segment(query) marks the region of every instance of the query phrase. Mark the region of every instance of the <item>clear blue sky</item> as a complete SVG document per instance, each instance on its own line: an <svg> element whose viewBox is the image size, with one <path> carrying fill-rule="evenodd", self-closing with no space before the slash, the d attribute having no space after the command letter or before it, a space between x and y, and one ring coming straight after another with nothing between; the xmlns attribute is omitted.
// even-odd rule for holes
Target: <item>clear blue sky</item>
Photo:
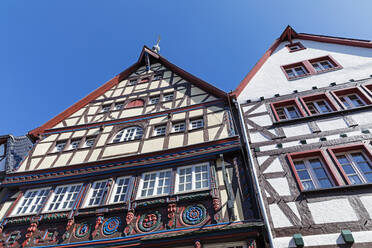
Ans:
<svg viewBox="0 0 372 248"><path fill-rule="evenodd" d="M199 0L137 1L112 0L108 1L94 0L66 0L62 1L40 0L0 0L0 41L1 109L0 134L9 134L22 135L44 123L132 64L137 60L143 45L152 46L160 33L161 37L161 54L175 64L206 81L226 91L233 90L282 31L289 24L298 32L319 34L366 39L372 39L371 17L372 1L353 1L329 0L299 1Z"/></svg>

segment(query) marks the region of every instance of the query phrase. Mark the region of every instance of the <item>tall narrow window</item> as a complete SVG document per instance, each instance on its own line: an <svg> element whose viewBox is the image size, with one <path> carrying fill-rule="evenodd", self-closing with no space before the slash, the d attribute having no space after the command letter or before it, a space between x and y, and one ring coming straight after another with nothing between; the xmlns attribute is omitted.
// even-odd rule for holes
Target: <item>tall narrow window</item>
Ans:
<svg viewBox="0 0 372 248"><path fill-rule="evenodd" d="M60 186L56 187L56 188L52 194L46 208L45 207L45 211L51 211L68 210L72 208L75 201L82 187L82 184L76 184L74 185L68 185Z"/></svg>
<svg viewBox="0 0 372 248"><path fill-rule="evenodd" d="M171 170L168 170L164 171L160 171L148 173L143 174L142 177L139 189L140 189L139 192L138 196L139 198L146 197L164 195L166 195L170 193L171 174Z"/></svg>
<svg viewBox="0 0 372 248"><path fill-rule="evenodd" d="M143 135L143 129L139 127L129 127L120 131L115 137L113 141L115 143L119 142L123 142L132 140L141 139Z"/></svg>
<svg viewBox="0 0 372 248"><path fill-rule="evenodd" d="M103 204L103 201L107 193L108 187L108 180L104 180L102 181L98 181L94 182L92 186L89 191L88 196L87 194L85 206L88 207L98 206Z"/></svg>
<svg viewBox="0 0 372 248"><path fill-rule="evenodd" d="M337 159L343 170L347 176L351 184L357 184L368 183L372 182L372 171L371 162L365 155L362 151L356 151L354 152L348 152L341 154L336 155Z"/></svg>
<svg viewBox="0 0 372 248"><path fill-rule="evenodd" d="M34 214L38 212L44 204L47 196L48 196L50 189L51 188L42 188L40 189L28 190L24 195L13 212L13 215L19 215Z"/></svg>
<svg viewBox="0 0 372 248"><path fill-rule="evenodd" d="M114 187L112 191L113 192L111 198L111 203L118 203L125 202L127 198L128 194L130 181L130 177L121 177L116 179Z"/></svg>
<svg viewBox="0 0 372 248"><path fill-rule="evenodd" d="M176 187L177 192L185 192L195 190L205 189L209 188L209 165L207 164L198 164L200 165L195 165L182 167L178 168L177 174Z"/></svg>

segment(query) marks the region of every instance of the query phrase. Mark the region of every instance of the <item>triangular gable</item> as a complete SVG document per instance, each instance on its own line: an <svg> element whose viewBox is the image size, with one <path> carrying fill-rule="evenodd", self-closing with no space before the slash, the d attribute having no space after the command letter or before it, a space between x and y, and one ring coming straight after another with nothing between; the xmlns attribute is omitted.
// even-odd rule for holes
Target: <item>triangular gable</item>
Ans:
<svg viewBox="0 0 372 248"><path fill-rule="evenodd" d="M320 42L337 44L342 45L353 46L367 48L372 48L372 43L370 40L366 40L346 38L328 36L311 34L301 33L297 33L292 27L288 25L282 33L279 38L274 41L274 42L255 65L251 70L240 83L236 89L230 94L234 97L238 97L244 89L254 76L267 60L274 52L280 44L280 43L284 41L289 41L291 44L293 39L298 39L315 41Z"/></svg>
<svg viewBox="0 0 372 248"><path fill-rule="evenodd" d="M217 88L181 69L150 49L148 47L144 46L137 62L124 71L120 73L100 87L92 92L88 95L59 114L41 126L29 132L29 136L33 138L33 139L37 139L40 134L44 132L44 131L53 127L67 118L91 102L104 94L111 89L116 85L129 76L142 66L146 64L146 54L148 54L151 59L155 59L169 69L177 74L181 77L190 82L201 89L215 96L223 99L227 99L227 94Z"/></svg>

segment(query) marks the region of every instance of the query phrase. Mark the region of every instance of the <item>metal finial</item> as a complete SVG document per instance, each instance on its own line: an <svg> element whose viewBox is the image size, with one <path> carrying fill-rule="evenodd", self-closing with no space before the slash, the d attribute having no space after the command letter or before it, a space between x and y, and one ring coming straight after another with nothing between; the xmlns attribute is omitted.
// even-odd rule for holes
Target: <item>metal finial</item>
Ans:
<svg viewBox="0 0 372 248"><path fill-rule="evenodd" d="M159 45L161 37L159 35L157 42L153 47L153 49L152 47L153 51L155 51L157 53L161 52L160 51L160 46Z"/></svg>

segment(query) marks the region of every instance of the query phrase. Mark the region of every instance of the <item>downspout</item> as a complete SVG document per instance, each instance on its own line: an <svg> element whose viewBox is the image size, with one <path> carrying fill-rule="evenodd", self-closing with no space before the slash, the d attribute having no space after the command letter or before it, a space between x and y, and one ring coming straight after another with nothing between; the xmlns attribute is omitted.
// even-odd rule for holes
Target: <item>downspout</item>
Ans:
<svg viewBox="0 0 372 248"><path fill-rule="evenodd" d="M247 132L246 127L244 123L244 117L241 110L239 102L234 99L233 98L233 102L234 102L239 114L240 123L242 127L243 131L243 137L247 148L249 167L253 176L254 176L254 183L256 187L257 191L256 196L258 196L259 201L258 201L260 206L263 217L264 222L267 229L268 237L270 245L271 248L274 248L273 239L273 238L268 218L266 210L261 192L259 185L258 177L256 171L254 167L253 159L250 146L248 140Z"/></svg>

